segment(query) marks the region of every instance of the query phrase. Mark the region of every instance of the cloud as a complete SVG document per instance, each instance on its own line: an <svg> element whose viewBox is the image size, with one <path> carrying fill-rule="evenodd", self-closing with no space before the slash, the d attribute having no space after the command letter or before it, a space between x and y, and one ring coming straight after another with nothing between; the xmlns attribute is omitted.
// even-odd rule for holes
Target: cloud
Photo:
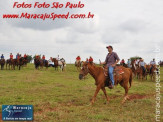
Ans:
<svg viewBox="0 0 163 122"><path fill-rule="evenodd" d="M1 10L0 17L0 53L4 53L7 58L10 52L12 52L15 54L18 52L22 53L26 53L34 55L37 54L45 54L48 59L50 56L54 57L58 55L65 58L69 62L74 62L77 55L81 56L84 61L86 57L93 56L96 63L100 59L104 61L107 53L106 45L113 45L114 51L118 54L120 58L128 59L130 57L138 55L144 58L147 63L156 55L153 51L155 43L162 47L163 31L163 6L162 8L163 1L161 0L156 1L152 0L143 0L139 1L131 0L126 0L124 3L120 0L114 1L116 0L96 0L93 2L89 0L87 1L82 1L86 6L82 9L58 9L54 12L61 13L66 13L68 10L72 13L85 13L90 12L94 14L94 19L76 19L62 20L56 19L55 21L49 20L41 21L43 20L11 19L2 19L2 14L9 13L21 13L22 11L32 13L50 13L55 11L51 9L13 9L12 6L13 2L12 3L10 0L0 1L0 6ZM30 0L20 0L19 2L25 1L29 3L36 1ZM61 0L58 2L65 2L67 1ZM39 2L43 2L42 0L38 0ZM71 3L76 3L75 0ZM52 0L47 2L53 2ZM162 54L161 57L163 59Z"/></svg>

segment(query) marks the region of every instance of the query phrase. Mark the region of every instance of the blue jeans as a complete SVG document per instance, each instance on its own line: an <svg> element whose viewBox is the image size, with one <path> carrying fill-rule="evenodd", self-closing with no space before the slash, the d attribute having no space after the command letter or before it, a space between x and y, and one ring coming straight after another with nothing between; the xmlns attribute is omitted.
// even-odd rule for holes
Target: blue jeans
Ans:
<svg viewBox="0 0 163 122"><path fill-rule="evenodd" d="M114 77L113 73L114 67L110 66L109 65L108 70L109 76L112 83L113 86L114 84Z"/></svg>

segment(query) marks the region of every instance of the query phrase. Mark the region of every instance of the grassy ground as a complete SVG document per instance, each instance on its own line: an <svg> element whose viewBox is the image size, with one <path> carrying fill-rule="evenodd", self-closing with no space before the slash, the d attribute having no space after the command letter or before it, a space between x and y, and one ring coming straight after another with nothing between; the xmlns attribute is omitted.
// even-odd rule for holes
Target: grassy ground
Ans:
<svg viewBox="0 0 163 122"><path fill-rule="evenodd" d="M34 105L34 122L53 122L57 121L70 122L101 122L105 121L122 122L126 121L131 122L136 122L140 121L145 122L151 122L155 121L155 83L149 80L145 81L139 81L135 79L133 80L133 84L129 91L129 95L131 100L126 102L124 105L121 105L121 101L123 98L124 93L124 89L118 85L117 87L112 90L107 89L107 93L111 99L109 105L106 100L102 91L100 91L97 97L95 104L92 106L89 105L92 97L95 91L95 87L93 78L89 75L85 80L80 81L78 78L78 73L73 65L67 65L66 72L55 71L52 67L47 70L35 70L33 64L29 64L29 65L21 70L14 70L16 71L8 70L0 71L0 105L7 104L29 104ZM161 101L161 111L163 111L163 101ZM161 113L161 120L163 120L163 113ZM163 73L163 67L160 72ZM163 79L161 76L161 82ZM2 111L2 105L0 111ZM163 87L163 82L161 84ZM163 90L160 92L163 93ZM163 74L160 75L163 76ZM163 96L163 94L160 95Z"/></svg>

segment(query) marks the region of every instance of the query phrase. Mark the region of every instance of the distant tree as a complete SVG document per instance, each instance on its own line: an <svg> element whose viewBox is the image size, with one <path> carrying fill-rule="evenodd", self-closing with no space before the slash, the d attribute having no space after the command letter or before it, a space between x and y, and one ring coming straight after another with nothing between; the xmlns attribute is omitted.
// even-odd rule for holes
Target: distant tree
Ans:
<svg viewBox="0 0 163 122"><path fill-rule="evenodd" d="M27 57L28 63L32 62L33 58L32 59L32 55L27 55Z"/></svg>
<svg viewBox="0 0 163 122"><path fill-rule="evenodd" d="M131 61L137 59L141 59L141 57L137 56L133 56L135 57L130 57Z"/></svg>

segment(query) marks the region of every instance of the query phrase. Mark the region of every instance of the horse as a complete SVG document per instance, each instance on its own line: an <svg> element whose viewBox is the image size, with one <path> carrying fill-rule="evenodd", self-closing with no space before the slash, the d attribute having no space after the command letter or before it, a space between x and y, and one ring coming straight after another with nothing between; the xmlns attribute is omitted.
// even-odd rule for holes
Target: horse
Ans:
<svg viewBox="0 0 163 122"><path fill-rule="evenodd" d="M1 70L5 69L4 68L5 63L5 59L0 59Z"/></svg>
<svg viewBox="0 0 163 122"><path fill-rule="evenodd" d="M95 80L96 90L93 97L91 101L91 103L92 105L95 101L97 95L100 89L102 90L108 102L109 102L109 97L107 96L105 86L106 88L105 82L107 79L106 74L103 72L105 72L103 67L96 66L92 63L88 62L84 62L83 65L82 69L80 70L79 77L80 80L89 73ZM130 68L126 68L122 66L116 66L114 72L115 85L116 85L120 84L125 90L125 95L122 101L122 105L127 99L129 99L128 95L128 91L131 86L132 82L132 70ZM122 74L120 74L118 73L120 68L125 72ZM130 84L130 86L127 85Z"/></svg>
<svg viewBox="0 0 163 122"><path fill-rule="evenodd" d="M45 60L39 58L35 58L34 61L35 69L39 69L40 66L40 69L43 69L43 67L47 67L45 68L48 69L48 61L47 60L43 61Z"/></svg>
<svg viewBox="0 0 163 122"><path fill-rule="evenodd" d="M20 70L22 66L27 65L27 60L23 57L20 58L16 60L18 61L16 63L19 70Z"/></svg>
<svg viewBox="0 0 163 122"><path fill-rule="evenodd" d="M134 60L132 60L131 63L131 69L134 75L135 78L137 76L137 72L138 66L136 65Z"/></svg>
<svg viewBox="0 0 163 122"><path fill-rule="evenodd" d="M6 62L6 71L8 66L10 71L10 67L13 71L13 68L15 71L15 65L17 64L17 60L15 59L7 59Z"/></svg>
<svg viewBox="0 0 163 122"><path fill-rule="evenodd" d="M83 61L75 61L75 66L77 67L77 71L80 71L81 67L82 67Z"/></svg>
<svg viewBox="0 0 163 122"><path fill-rule="evenodd" d="M128 68L127 64L125 63L121 63L119 64L125 67Z"/></svg>
<svg viewBox="0 0 163 122"><path fill-rule="evenodd" d="M137 71L137 79L141 79L142 80L146 79L147 81L147 76L146 67L144 72L142 67L138 67L136 71Z"/></svg>
<svg viewBox="0 0 163 122"><path fill-rule="evenodd" d="M24 57L24 66L27 66L28 61L27 57Z"/></svg>
<svg viewBox="0 0 163 122"><path fill-rule="evenodd" d="M61 58L58 62L58 64L60 67L62 71L64 71L66 66L66 62L64 58Z"/></svg>
<svg viewBox="0 0 163 122"><path fill-rule="evenodd" d="M61 69L61 71L63 71L66 65L65 59L61 58L62 59L58 60L55 58L54 59L53 57L52 62L54 62L54 66L55 70L58 70L58 65Z"/></svg>
<svg viewBox="0 0 163 122"><path fill-rule="evenodd" d="M39 69L40 63L40 59L36 58L34 60L35 69Z"/></svg>
<svg viewBox="0 0 163 122"><path fill-rule="evenodd" d="M153 65L149 67L152 68L148 70L150 70L149 76L150 75L152 81L155 81L156 76L156 72L157 68L156 65Z"/></svg>

